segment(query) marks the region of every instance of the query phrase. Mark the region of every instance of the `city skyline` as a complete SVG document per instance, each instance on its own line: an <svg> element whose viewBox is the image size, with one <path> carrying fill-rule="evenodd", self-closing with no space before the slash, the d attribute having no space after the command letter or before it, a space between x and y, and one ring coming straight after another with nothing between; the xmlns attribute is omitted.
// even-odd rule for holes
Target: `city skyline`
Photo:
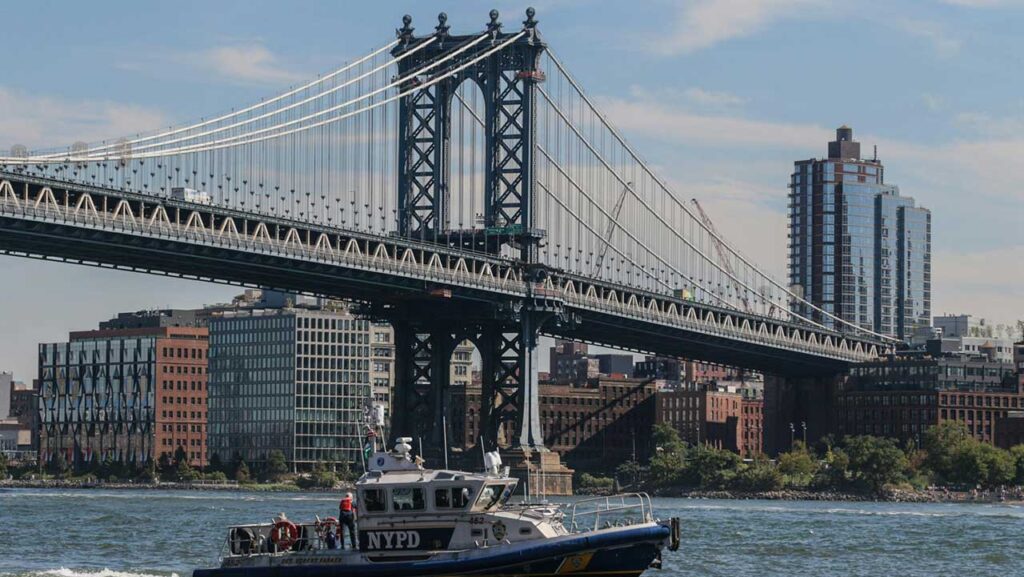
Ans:
<svg viewBox="0 0 1024 577"><path fill-rule="evenodd" d="M845 122L857 127L865 147L877 143L891 180L934 212L934 313L963 312L1010 324L1020 317L1021 272L1009 264L1022 247L1009 235L1024 203L1016 187L1015 152L1024 148L1013 128L1024 123L1009 47L1022 12L1009 3L984 8L938 3L926 19L905 8L877 4L872 15L856 14L819 2L695 2L683 6L611 7L596 15L587 2L538 3L540 30L557 39L552 48L573 68L611 118L670 179L678 194L698 197L726 236L779 278L785 278L785 185L793 158L817 156L832 127ZM59 19L16 7L9 14L15 42L36 47L13 65L0 89L0 111L13 121L0 128L0 149L18 143L35 146L115 136L186 120L263 96L385 42L392 30L360 26L360 22L394 22L407 10L420 30L432 28L438 8L424 9L411 3L374 7L303 6L293 14L256 3L248 16L226 4L179 12L204 14L198 22L158 7L142 15L127 9L94 14L84 7L62 7ZM0 366L26 381L35 374L35 343L59 339L67 330L85 329L118 311L166 306L187 307L228 300L236 288L3 257L2 264L14 282L0 311L9 328L0 335ZM827 70L834 58L827 48L843 32L861 50L852 64L869 67L875 83L810 86L816 76L803 70ZM89 30L106 42L37 43L24 34L44 26L59 32L66 27ZM482 28L478 7L455 2L447 9L456 30ZM289 22L316 12L324 17L313 26L333 30L333 34L282 35ZM497 3L508 26L518 25L523 7ZM53 313L42 318L24 303L45 303ZM624 21L640 31L618 34ZM185 73L168 82L169 70ZM757 70L777 67L775 77ZM730 9L734 20L721 20Z"/></svg>

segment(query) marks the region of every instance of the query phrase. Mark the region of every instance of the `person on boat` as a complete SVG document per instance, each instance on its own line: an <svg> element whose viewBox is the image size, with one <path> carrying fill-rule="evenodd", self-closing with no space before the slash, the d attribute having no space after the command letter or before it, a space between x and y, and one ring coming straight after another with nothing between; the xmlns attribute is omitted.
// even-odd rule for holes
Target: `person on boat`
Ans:
<svg viewBox="0 0 1024 577"><path fill-rule="evenodd" d="M341 545L344 549L344 529L348 531L352 549L358 549L355 524L357 507L353 500L353 493L347 492L340 502L339 507L339 533L341 537Z"/></svg>
<svg viewBox="0 0 1024 577"><path fill-rule="evenodd" d="M338 543L337 538L335 532L331 530L327 530L324 534L324 541L327 549L333 550L338 548Z"/></svg>

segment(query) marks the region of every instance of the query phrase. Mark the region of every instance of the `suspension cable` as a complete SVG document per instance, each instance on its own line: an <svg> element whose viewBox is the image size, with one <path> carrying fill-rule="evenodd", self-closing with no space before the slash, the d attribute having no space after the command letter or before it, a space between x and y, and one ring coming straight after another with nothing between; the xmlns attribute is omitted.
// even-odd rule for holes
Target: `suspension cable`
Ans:
<svg viewBox="0 0 1024 577"><path fill-rule="evenodd" d="M889 341L896 342L899 340L859 326L820 308L792 292L772 277L764 272L735 249L718 234L707 227L672 191L663 180L654 173L643 159L624 139L592 102L574 78L549 49L548 55L552 62L584 101L616 139L643 169L683 211L693 219L709 235L724 246L747 267L790 297L833 320L853 329ZM787 312L823 328L827 328L820 324L805 318L786 307ZM760 292L752 290L753 293L769 301L773 300ZM540 91L550 103L551 101L542 88L538 87ZM736 280L733 275L728 275Z"/></svg>
<svg viewBox="0 0 1024 577"><path fill-rule="evenodd" d="M272 104L329 80L396 46L401 40L396 39L368 54L328 74L267 100L249 106L240 110L224 114L218 117L168 131L123 142L93 147L81 152L92 154L98 151L114 149L126 145L132 145L174 135L193 130L233 118ZM55 153L33 158L59 158L61 154Z"/></svg>

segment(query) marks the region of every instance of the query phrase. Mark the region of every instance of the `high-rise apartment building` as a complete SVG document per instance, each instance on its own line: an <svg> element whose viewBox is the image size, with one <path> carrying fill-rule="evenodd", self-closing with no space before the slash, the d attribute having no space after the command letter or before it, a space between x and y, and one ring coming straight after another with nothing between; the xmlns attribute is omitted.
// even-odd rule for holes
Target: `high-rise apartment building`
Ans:
<svg viewBox="0 0 1024 577"><path fill-rule="evenodd" d="M913 198L901 196L897 186L885 183L883 164L876 158L864 159L850 127L837 128L836 140L828 144L828 158L796 161L791 179L789 198L789 280L794 290L813 305L854 325L905 340L911 338L916 328L929 325L931 312L931 215L929 210L916 206ZM837 324L816 311L798 307L804 315L830 326Z"/></svg>
<svg viewBox="0 0 1024 577"><path fill-rule="evenodd" d="M206 437L207 397L207 331L204 327L158 327L71 332L67 342L39 344L38 420L40 427L40 456L44 463L62 454L68 464L80 469L95 461L107 459L141 467L166 455L172 458L180 447L194 466L205 466L207 459Z"/></svg>

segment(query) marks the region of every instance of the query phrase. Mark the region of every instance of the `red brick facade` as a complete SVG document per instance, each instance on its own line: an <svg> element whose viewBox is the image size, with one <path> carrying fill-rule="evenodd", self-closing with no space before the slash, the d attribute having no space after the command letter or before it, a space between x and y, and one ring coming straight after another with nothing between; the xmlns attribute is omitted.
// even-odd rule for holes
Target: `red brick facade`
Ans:
<svg viewBox="0 0 1024 577"><path fill-rule="evenodd" d="M166 328L167 336L156 341L156 437L155 444L157 456L167 453L172 459L178 447L184 448L192 466L207 466L206 430L207 416L207 400L208 334L206 328Z"/></svg>

